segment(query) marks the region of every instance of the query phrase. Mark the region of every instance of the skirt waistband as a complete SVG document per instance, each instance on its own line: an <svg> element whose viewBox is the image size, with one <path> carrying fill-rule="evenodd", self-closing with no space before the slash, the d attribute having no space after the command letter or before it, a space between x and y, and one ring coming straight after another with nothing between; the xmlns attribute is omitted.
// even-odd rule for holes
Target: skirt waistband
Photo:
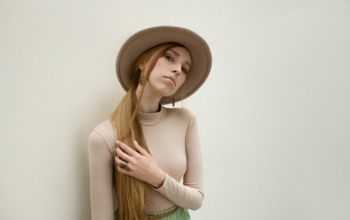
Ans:
<svg viewBox="0 0 350 220"><path fill-rule="evenodd" d="M150 220L191 220L188 210L186 209L175 205L175 206L165 210L157 211L147 212L148 218ZM115 220L118 220L118 210L116 210L115 216Z"/></svg>

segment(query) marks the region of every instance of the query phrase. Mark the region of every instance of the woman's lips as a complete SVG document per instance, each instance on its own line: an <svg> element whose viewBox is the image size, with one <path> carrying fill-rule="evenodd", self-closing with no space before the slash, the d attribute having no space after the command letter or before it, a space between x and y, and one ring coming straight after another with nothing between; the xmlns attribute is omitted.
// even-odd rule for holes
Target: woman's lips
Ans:
<svg viewBox="0 0 350 220"><path fill-rule="evenodd" d="M166 76L164 78L166 79L174 85L176 85L175 78Z"/></svg>

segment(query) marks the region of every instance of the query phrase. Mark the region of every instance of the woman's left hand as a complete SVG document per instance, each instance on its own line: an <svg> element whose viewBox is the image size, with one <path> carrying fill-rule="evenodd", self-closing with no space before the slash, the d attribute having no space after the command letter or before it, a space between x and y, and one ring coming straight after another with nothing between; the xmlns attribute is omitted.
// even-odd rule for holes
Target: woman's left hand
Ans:
<svg viewBox="0 0 350 220"><path fill-rule="evenodd" d="M146 182L156 188L162 187L165 177L165 173L157 164L153 157L134 140L134 144L136 151L132 149L128 146L122 142L118 141L116 142L117 146L116 152L117 154L115 160L117 164L117 168L119 172L133 177L145 182ZM121 167L122 163L127 163L127 169Z"/></svg>

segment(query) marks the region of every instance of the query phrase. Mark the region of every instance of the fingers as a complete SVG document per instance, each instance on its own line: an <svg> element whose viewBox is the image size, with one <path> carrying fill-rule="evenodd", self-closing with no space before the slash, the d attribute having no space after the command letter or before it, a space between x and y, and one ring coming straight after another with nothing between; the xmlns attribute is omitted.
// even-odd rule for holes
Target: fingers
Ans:
<svg viewBox="0 0 350 220"><path fill-rule="evenodd" d="M125 153L131 157L133 156L137 156L138 153L142 154L140 155L148 156L149 154L146 150L141 147L135 139L133 142L133 143L135 147L136 151L131 148L122 142L118 141L116 142L117 146L119 146L124 152L122 153L126 154Z"/></svg>
<svg viewBox="0 0 350 220"><path fill-rule="evenodd" d="M117 156L118 157L124 161L128 161L127 162L131 160L131 157L127 154L121 150L122 149L118 147L116 150Z"/></svg>
<svg viewBox="0 0 350 220"><path fill-rule="evenodd" d="M137 151L142 155L147 156L148 154L148 152L140 146L136 140L134 140L134 145Z"/></svg>
<svg viewBox="0 0 350 220"><path fill-rule="evenodd" d="M134 147L135 145L135 150L131 148L127 145L124 143L120 141L116 141L117 146L116 151L117 154L115 158L115 162L117 163L119 169L125 162L129 163L129 165L136 163L142 163L146 162L144 161L145 159L150 157L150 154L137 143L137 141L133 141Z"/></svg>
<svg viewBox="0 0 350 220"><path fill-rule="evenodd" d="M121 173L129 175L133 174L132 173L130 166L131 165L130 163L125 161L121 159L117 156L115 159L115 161L117 165L117 170Z"/></svg>
<svg viewBox="0 0 350 220"><path fill-rule="evenodd" d="M132 157L136 157L141 155L137 152L137 151L141 151L140 150L146 153L147 153L142 147L138 145L136 141L134 141L134 145L137 144L137 146L135 146L136 150L134 150L124 143L119 141L116 141L117 146L116 150L117 156L115 161L119 166L121 162L120 161L118 162L117 158L118 158L123 161L127 162L131 162L132 161Z"/></svg>
<svg viewBox="0 0 350 220"><path fill-rule="evenodd" d="M131 176L132 176L132 171L131 173L130 168L128 168L128 170L125 169L119 166L117 166L117 170L121 173Z"/></svg>
<svg viewBox="0 0 350 220"><path fill-rule="evenodd" d="M117 146L118 146L127 154L131 156L134 156L136 152L128 146L122 142L118 141L116 141Z"/></svg>
<svg viewBox="0 0 350 220"><path fill-rule="evenodd" d="M115 159L116 164L119 166L121 166L123 164L128 163L128 162L124 160L117 156Z"/></svg>

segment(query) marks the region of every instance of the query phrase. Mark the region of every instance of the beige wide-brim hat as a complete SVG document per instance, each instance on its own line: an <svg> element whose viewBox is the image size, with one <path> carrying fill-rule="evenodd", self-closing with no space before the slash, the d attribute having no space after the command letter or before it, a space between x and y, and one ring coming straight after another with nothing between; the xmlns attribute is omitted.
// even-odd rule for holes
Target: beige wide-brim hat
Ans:
<svg viewBox="0 0 350 220"><path fill-rule="evenodd" d="M172 97L174 98L175 102L179 101L188 97L198 90L208 77L211 67L211 60L212 62L211 53L209 47L205 40L192 31L180 27L164 26L159 26L146 29L140 31L131 36L122 46L117 57L116 68L117 75L120 82L125 91L128 91L132 84L133 70L135 64L138 57L151 48L158 45L169 42L172 42L180 44L187 48L187 49L191 55L192 61L192 66L184 84L179 88L175 94L171 97L163 97L160 102L162 104L167 104L172 103Z"/></svg>

